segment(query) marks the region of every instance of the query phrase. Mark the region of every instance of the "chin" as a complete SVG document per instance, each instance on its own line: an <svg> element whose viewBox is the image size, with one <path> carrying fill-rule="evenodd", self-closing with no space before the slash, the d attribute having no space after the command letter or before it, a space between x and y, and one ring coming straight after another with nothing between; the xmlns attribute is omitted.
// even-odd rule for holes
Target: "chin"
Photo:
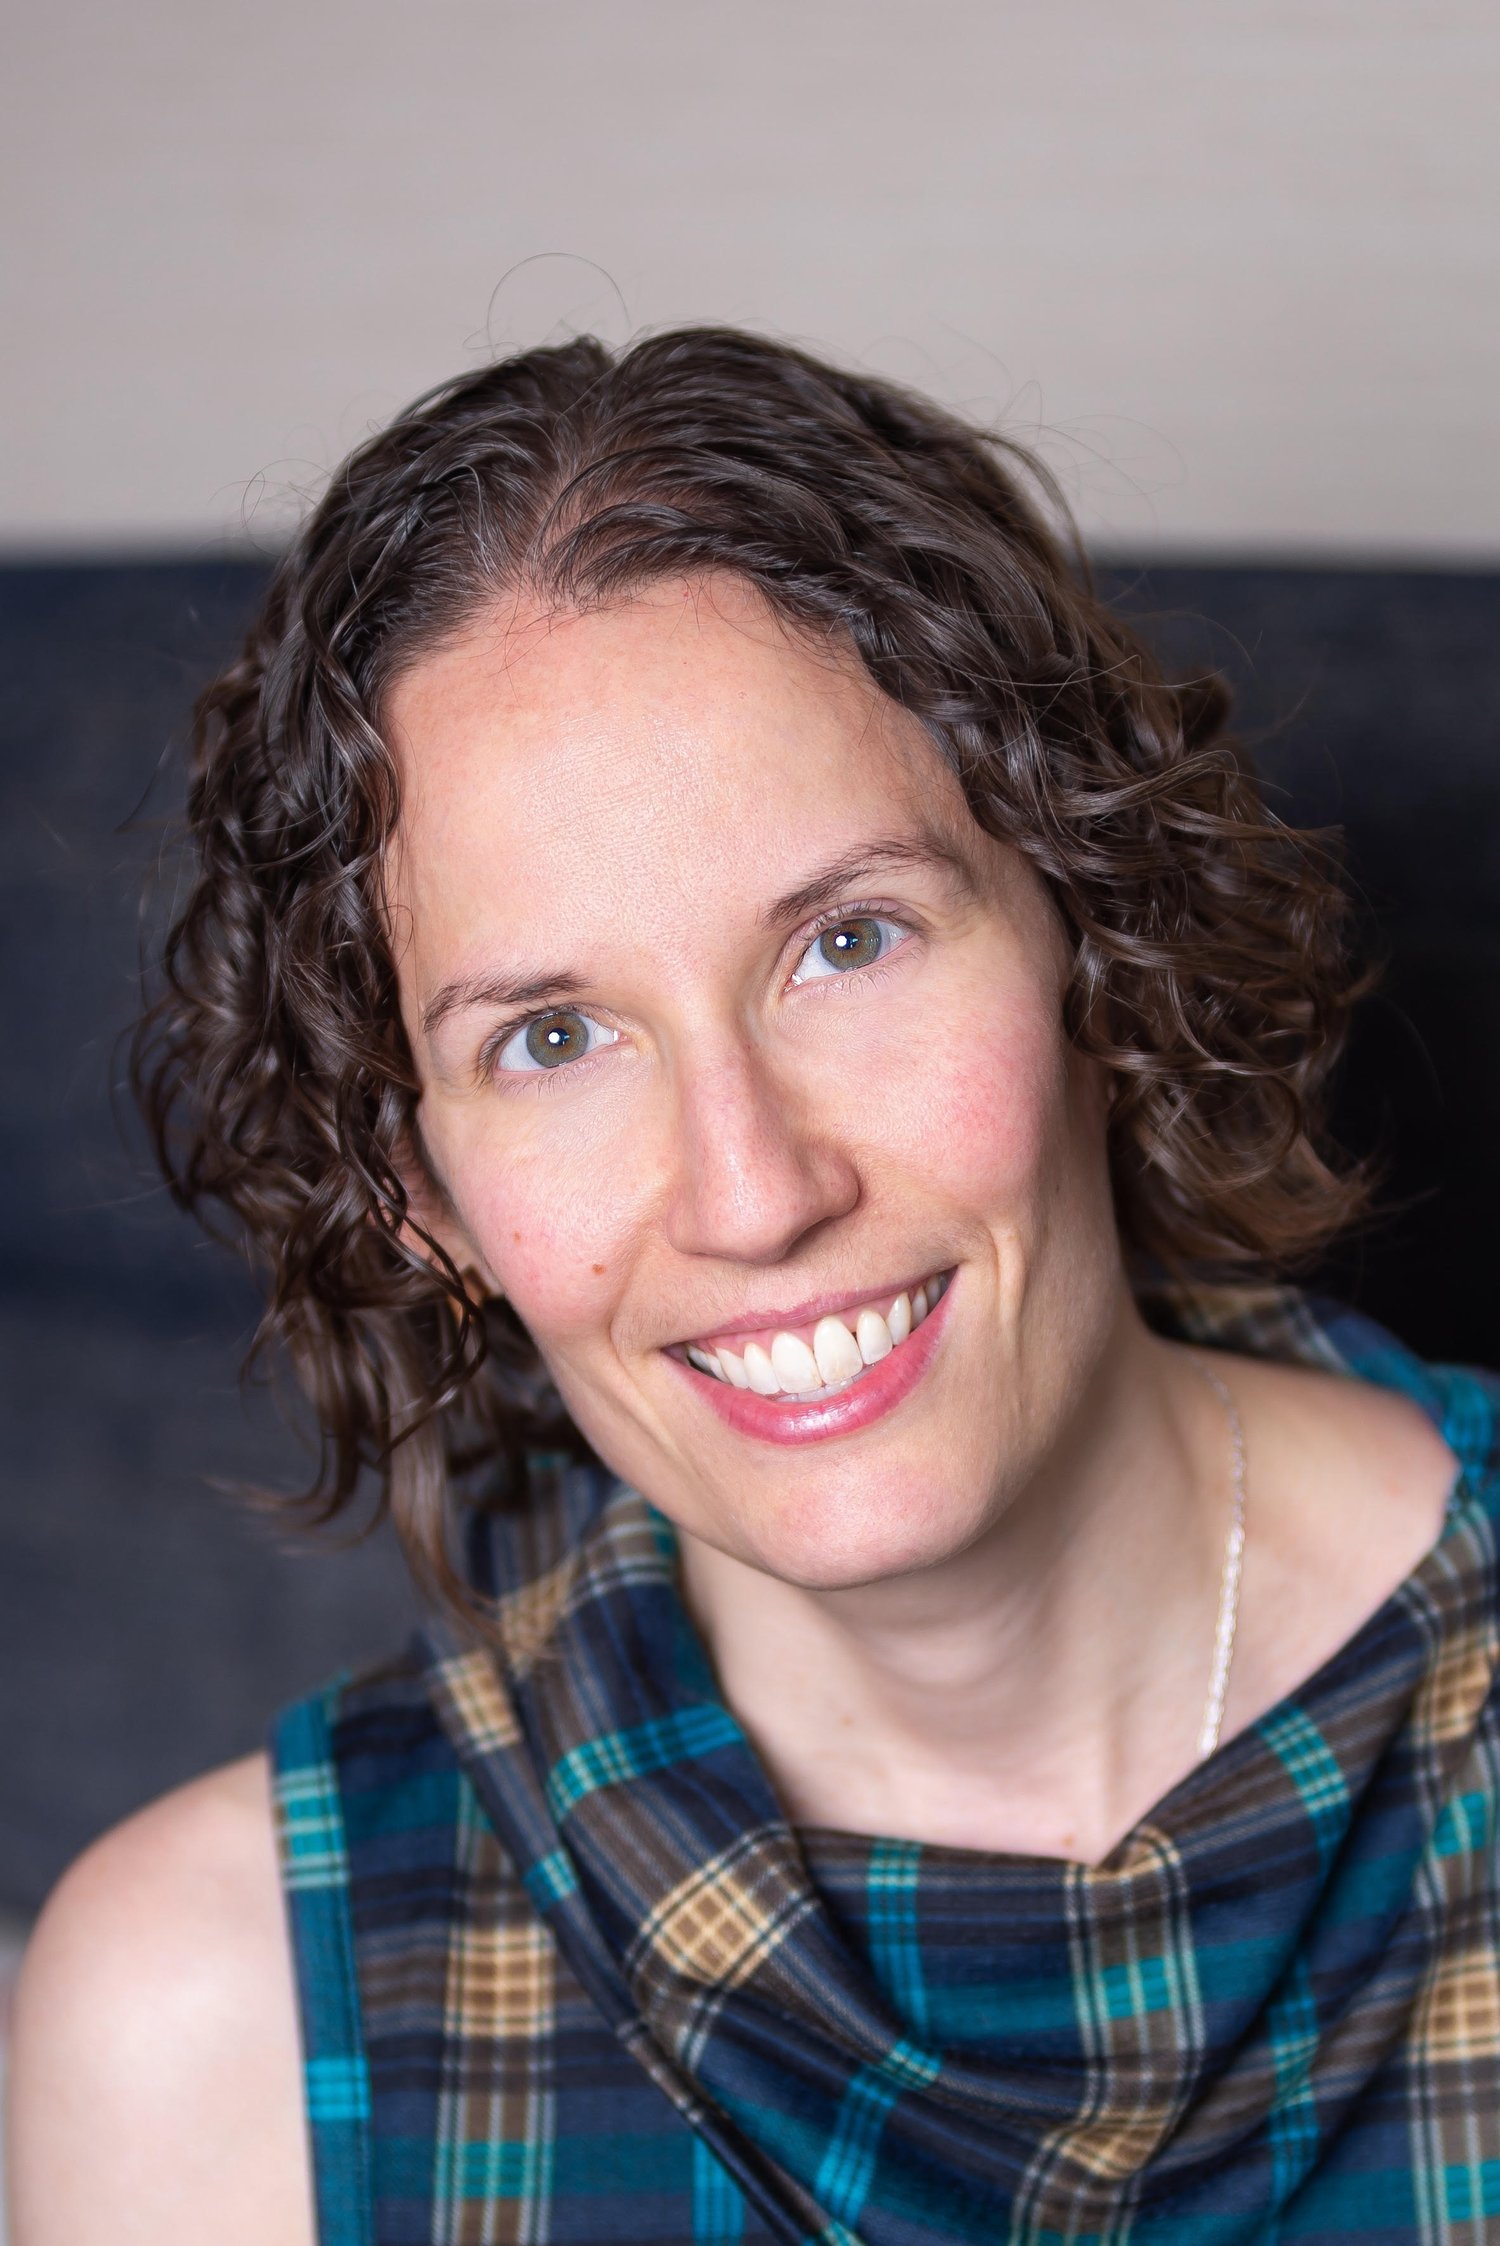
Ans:
<svg viewBox="0 0 1500 2246"><path fill-rule="evenodd" d="M806 1473L777 1501L708 1533L708 1540L774 1577L802 1589L828 1592L902 1578L958 1559L983 1533L993 1508L977 1490L966 1500L951 1474L873 1473L867 1471L825 1487Z"/></svg>

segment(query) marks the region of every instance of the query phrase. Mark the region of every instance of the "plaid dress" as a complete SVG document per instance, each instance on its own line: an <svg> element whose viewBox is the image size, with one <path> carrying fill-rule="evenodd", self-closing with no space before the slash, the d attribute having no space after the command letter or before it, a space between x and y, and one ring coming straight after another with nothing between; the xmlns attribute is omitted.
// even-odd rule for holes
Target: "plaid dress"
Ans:
<svg viewBox="0 0 1500 2246"><path fill-rule="evenodd" d="M525 1515L476 1515L472 1563L479 1586L505 1596L494 1647L476 1652L434 1626L391 1663L340 1680L281 1714L273 1733L281 1860L298 1974L321 2246L719 2246L774 2239L837 2246L1218 2246L1263 2241L1469 2246L1500 2239L1500 1917L1495 1826L1500 1798L1496 1514L1500 1507L1500 1381L1423 1363L1366 1321L1291 1291L1184 1298L1160 1320L1192 1339L1333 1368L1408 1392L1431 1413L1462 1465L1440 1541L1386 1603L1308 1683L1190 1773L1098 1867L789 1827L677 1597L672 1529L641 1497L600 1472L540 1462Z"/></svg>

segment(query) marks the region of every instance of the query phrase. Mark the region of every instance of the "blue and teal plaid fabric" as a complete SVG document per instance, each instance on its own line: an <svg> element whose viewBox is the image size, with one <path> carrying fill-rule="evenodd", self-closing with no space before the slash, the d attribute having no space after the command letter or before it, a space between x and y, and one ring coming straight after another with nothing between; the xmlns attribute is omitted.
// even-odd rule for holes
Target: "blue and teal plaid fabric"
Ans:
<svg viewBox="0 0 1500 2246"><path fill-rule="evenodd" d="M475 1577L502 1598L494 1644L475 1651L433 1629L399 1661L342 1681L281 1717L274 1739L284 1872L301 1992L322 2246L719 2246L770 2239L872 2246L1229 2246L1254 2241L1470 2246L1500 2238L1500 1914L1495 1823L1500 1800L1496 1514L1500 1507L1500 1381L1422 1363L1368 1322L1286 1291L1193 1296L1161 1315L1188 1338L1339 1369L1409 1392L1433 1415L1462 1464L1444 1535L1416 1571L1311 1682L1196 1770L1098 1867L790 1828L712 1676L676 1590L673 1533L639 1496L599 1473L540 1465L527 1512L478 1518Z"/></svg>

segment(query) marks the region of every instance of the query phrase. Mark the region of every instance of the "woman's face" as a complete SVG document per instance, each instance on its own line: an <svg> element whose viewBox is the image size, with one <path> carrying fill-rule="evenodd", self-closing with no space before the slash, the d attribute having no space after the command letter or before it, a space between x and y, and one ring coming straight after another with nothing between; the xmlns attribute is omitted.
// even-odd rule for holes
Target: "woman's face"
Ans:
<svg viewBox="0 0 1500 2246"><path fill-rule="evenodd" d="M404 814L391 871L402 1007L422 1079L420 1133L447 1207L431 1220L457 1259L506 1294L535 1339L572 1416L603 1458L688 1533L788 1581L825 1588L887 1578L953 1558L986 1532L1054 1446L1117 1318L1123 1286L1104 1155L1104 1086L1061 1030L1068 945L1044 887L1020 855L985 835L922 726L879 693L853 657L802 640L734 580L663 584L624 605L586 615L500 612L406 674L389 698Z"/></svg>

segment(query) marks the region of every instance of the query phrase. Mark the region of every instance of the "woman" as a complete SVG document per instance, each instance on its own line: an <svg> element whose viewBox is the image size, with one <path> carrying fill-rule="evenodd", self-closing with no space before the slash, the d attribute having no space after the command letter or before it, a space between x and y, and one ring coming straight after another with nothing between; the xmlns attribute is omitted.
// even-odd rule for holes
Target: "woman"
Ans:
<svg viewBox="0 0 1500 2246"><path fill-rule="evenodd" d="M1366 1322L1269 1283L1355 1217L1363 1185L1319 1151L1319 1097L1351 1000L1339 892L1311 846L1267 816L1210 685L1171 689L1042 527L1014 457L921 401L768 342L709 330L533 352L437 391L350 459L279 571L243 653L202 704L190 819L198 867L141 1049L142 1090L179 1197L226 1210L268 1281L267 1339L290 1351L325 1426L324 1516L375 1466L435 1617L407 1653L284 1713L268 1756L213 1772L107 1835L65 1878L36 1935L20 2006L18 2241L477 2241L1481 2239L1500 2218L1500 1990L1494 1902L1496 1392L1485 1376L1427 1367Z"/></svg>

